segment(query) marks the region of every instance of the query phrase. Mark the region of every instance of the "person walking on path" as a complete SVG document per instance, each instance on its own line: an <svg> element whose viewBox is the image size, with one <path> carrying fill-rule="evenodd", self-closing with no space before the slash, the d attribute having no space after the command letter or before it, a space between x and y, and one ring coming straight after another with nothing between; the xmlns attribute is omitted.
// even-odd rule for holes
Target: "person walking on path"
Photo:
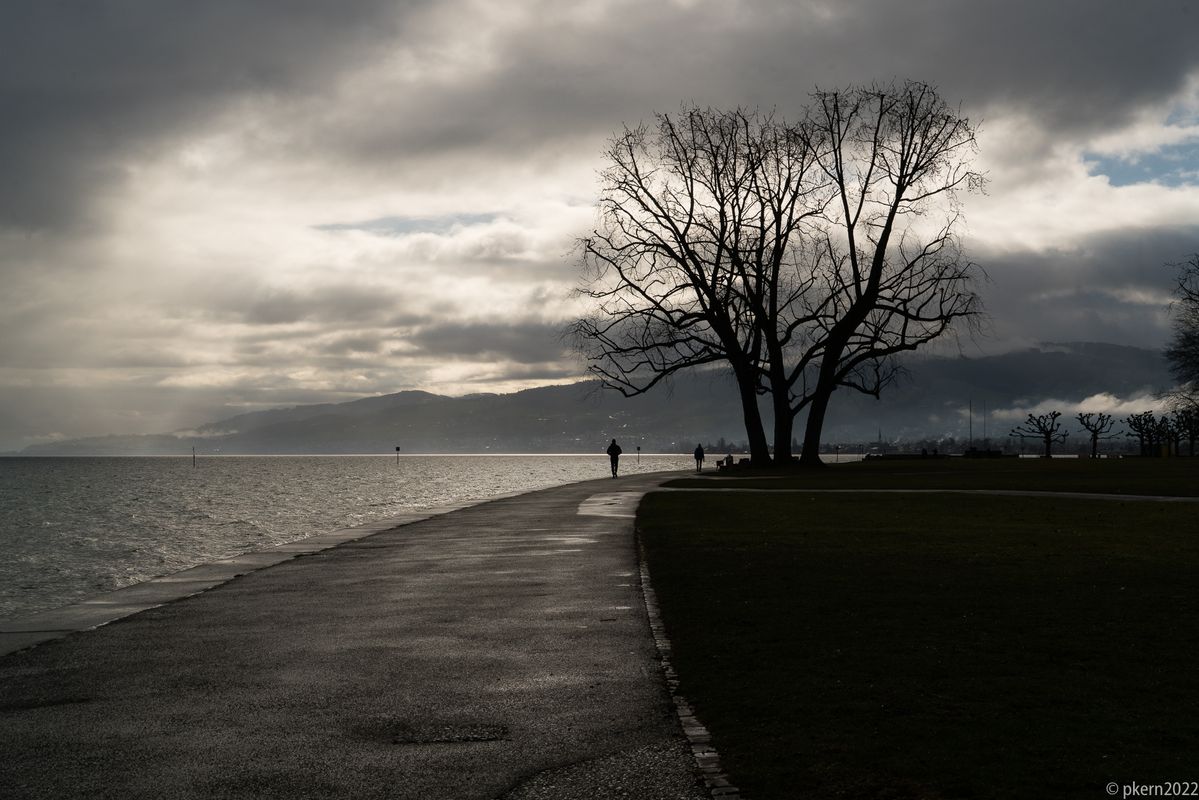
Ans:
<svg viewBox="0 0 1199 800"><path fill-rule="evenodd" d="M701 444L697 444L694 452L694 456L696 463L696 470L697 474L701 472L705 454Z"/></svg>
<svg viewBox="0 0 1199 800"><path fill-rule="evenodd" d="M618 471L618 461L623 449L618 445L615 439L612 440L606 451L610 458L612 477L616 479Z"/></svg>

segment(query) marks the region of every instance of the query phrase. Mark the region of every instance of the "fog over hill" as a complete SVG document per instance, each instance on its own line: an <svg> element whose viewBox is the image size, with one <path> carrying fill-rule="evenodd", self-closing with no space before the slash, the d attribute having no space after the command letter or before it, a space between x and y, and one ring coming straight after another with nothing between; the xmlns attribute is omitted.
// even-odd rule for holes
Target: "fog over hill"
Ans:
<svg viewBox="0 0 1199 800"><path fill-rule="evenodd" d="M191 452L233 454L342 453L391 453L399 445L405 453L548 452L601 452L610 438L620 439L627 452L687 452L698 442L741 441L745 438L733 382L718 373L692 373L641 397L626 398L593 382L535 388L511 394L487 394L453 397L410 391L347 402L253 412L206 424L195 430L147 436L108 436L43 443L22 450L27 455L86 455L183 454ZM1158 351L1102 343L1067 343L978 358L913 357L907 361L905 375L878 400L845 390L836 393L825 429L825 442L850 444L884 439L888 441L967 437L971 405L975 439L987 432L1000 439L1030 411L1060 410L1070 419L1076 411L1105 411L1120 416L1158 406L1152 395L1172 385L1164 360Z"/></svg>

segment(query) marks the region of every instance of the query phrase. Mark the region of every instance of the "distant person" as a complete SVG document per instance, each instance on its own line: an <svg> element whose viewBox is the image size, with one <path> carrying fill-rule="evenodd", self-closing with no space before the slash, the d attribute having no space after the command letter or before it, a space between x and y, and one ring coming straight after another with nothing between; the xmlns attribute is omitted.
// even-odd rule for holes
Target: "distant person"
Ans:
<svg viewBox="0 0 1199 800"><path fill-rule="evenodd" d="M697 474L701 472L705 456L702 444L698 444L694 451L694 456L696 463L696 470Z"/></svg>
<svg viewBox="0 0 1199 800"><path fill-rule="evenodd" d="M622 452L621 448L613 438L606 451L610 458L612 477L616 479L618 471L618 460Z"/></svg>

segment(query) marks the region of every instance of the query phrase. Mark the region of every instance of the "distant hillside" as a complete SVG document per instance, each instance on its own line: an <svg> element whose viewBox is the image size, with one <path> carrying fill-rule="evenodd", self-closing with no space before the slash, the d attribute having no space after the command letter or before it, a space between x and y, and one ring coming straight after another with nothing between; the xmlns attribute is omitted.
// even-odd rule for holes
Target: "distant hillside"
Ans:
<svg viewBox="0 0 1199 800"><path fill-rule="evenodd" d="M692 374L644 396L627 399L592 382L531 389L511 394L447 397L421 392L404 392L354 401L255 412L209 423L192 432L149 436L107 436L34 445L22 451L30 455L178 454L191 452L237 454L331 453L388 453L398 445L410 453L524 452L600 452L610 438L620 439L629 451L639 443L645 452L689 451L697 441L744 440L739 403L731 380L716 374ZM967 421L960 411L972 400L981 426L981 411L1032 405L1047 398L1073 403L1102 392L1124 398L1165 389L1171 382L1159 352L1100 343L1069 343L980 358L914 358L907 363L907 374L878 401L846 390L836 393L826 428L826 441L857 442L874 440L881 432L887 440L965 436Z"/></svg>
<svg viewBox="0 0 1199 800"><path fill-rule="evenodd" d="M885 440L967 436L968 420L963 412L972 402L974 411L974 436L982 436L982 409L995 413L1014 408L1027 408L1049 399L1073 404L1104 393L1123 399L1156 394L1173 386L1166 363L1160 351L1104 343L1080 342L1072 343L1046 343L1037 348L978 358L934 358L910 360L907 374L878 401L860 394L838 393L834 400L837 406L825 427L827 441L868 441L877 438L880 427ZM995 419L989 434L1003 440L1012 426L1012 420Z"/></svg>

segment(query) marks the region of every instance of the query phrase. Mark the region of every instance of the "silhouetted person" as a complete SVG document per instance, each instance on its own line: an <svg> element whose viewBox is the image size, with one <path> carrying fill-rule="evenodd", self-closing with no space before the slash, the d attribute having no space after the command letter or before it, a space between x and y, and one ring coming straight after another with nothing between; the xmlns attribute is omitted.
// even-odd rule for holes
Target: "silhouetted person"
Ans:
<svg viewBox="0 0 1199 800"><path fill-rule="evenodd" d="M694 456L696 463L696 469L698 475L702 470L702 466L705 456L705 454L701 444L698 444L694 452Z"/></svg>
<svg viewBox="0 0 1199 800"><path fill-rule="evenodd" d="M618 470L618 460L622 452L621 448L613 438L606 451L610 458L612 477L616 479Z"/></svg>

